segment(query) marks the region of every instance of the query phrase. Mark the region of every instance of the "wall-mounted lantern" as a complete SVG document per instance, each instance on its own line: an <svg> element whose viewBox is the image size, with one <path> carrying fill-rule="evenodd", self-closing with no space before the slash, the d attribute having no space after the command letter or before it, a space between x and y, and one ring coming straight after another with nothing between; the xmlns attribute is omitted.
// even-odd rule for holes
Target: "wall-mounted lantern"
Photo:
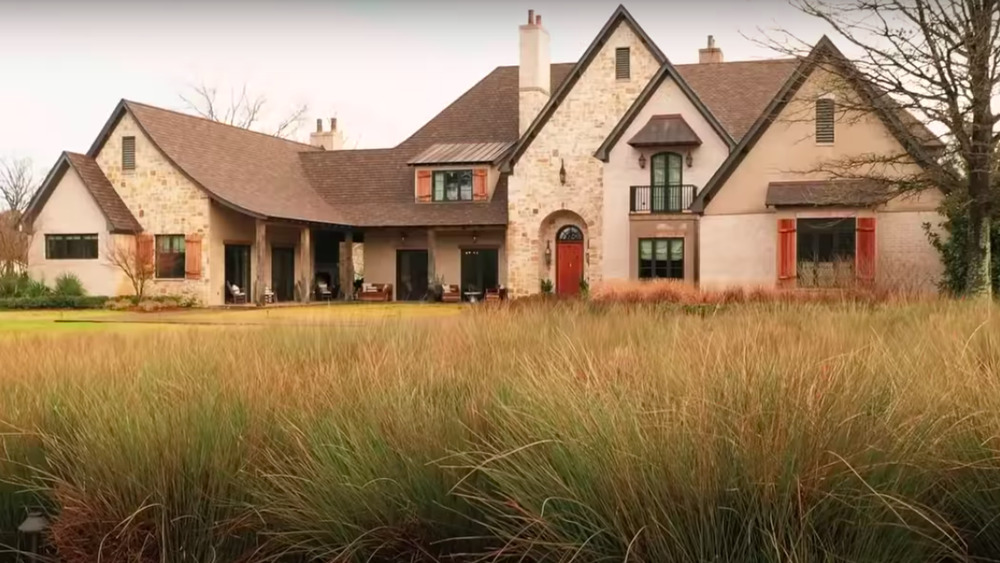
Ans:
<svg viewBox="0 0 1000 563"><path fill-rule="evenodd" d="M645 169L647 162L645 155L641 152L638 159L638 162L640 169Z"/></svg>
<svg viewBox="0 0 1000 563"><path fill-rule="evenodd" d="M566 185L567 175L563 159L561 159L561 166L559 172L559 178L562 185Z"/></svg>
<svg viewBox="0 0 1000 563"><path fill-rule="evenodd" d="M689 150L686 156L686 164L689 169L693 166L693 158L692 154Z"/></svg>
<svg viewBox="0 0 1000 563"><path fill-rule="evenodd" d="M405 244L406 240L406 234L405 232L401 232L400 235L400 242L404 244Z"/></svg>
<svg viewBox="0 0 1000 563"><path fill-rule="evenodd" d="M544 258L546 267L550 267L552 260L552 254L550 241L546 241L546 248L544 254Z"/></svg>
<svg viewBox="0 0 1000 563"><path fill-rule="evenodd" d="M475 244L477 243L478 237L477 232L474 231L472 234L472 243Z"/></svg>

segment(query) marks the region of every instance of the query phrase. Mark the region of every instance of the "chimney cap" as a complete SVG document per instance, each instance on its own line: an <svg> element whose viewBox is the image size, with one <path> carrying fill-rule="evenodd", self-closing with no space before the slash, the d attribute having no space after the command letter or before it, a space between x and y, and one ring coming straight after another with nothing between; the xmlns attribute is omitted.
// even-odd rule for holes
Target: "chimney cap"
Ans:
<svg viewBox="0 0 1000 563"><path fill-rule="evenodd" d="M535 23L536 25L541 26L542 24L542 17L539 13L538 15L536 15Z"/></svg>
<svg viewBox="0 0 1000 563"><path fill-rule="evenodd" d="M337 119L336 117L332 117L331 119L330 117L330 129L332 132L336 132L337 128Z"/></svg>
<svg viewBox="0 0 1000 563"><path fill-rule="evenodd" d="M529 25L533 25L535 23L534 10L529 8L528 13L528 23Z"/></svg>
<svg viewBox="0 0 1000 563"><path fill-rule="evenodd" d="M714 37L713 35L708 35L707 42L707 47L711 49L716 47L715 46L715 42Z"/></svg>
<svg viewBox="0 0 1000 563"><path fill-rule="evenodd" d="M322 119L318 118L316 120L316 132L321 132L323 131L322 126Z"/></svg>

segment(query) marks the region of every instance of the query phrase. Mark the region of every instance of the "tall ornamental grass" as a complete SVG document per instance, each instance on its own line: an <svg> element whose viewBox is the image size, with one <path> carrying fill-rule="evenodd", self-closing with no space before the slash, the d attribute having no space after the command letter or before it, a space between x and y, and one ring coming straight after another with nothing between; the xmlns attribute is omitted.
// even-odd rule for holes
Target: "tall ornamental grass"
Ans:
<svg viewBox="0 0 1000 563"><path fill-rule="evenodd" d="M3 444L0 530L16 528L25 504L43 503L54 515L48 540L64 562L351 561L934 562L1000 560L1000 325L990 304L930 301L906 306L743 304L693 316L658 306L539 303L537 308L477 308L455 318L424 321L374 320L349 326L237 328L213 331L0 338L0 439Z"/></svg>

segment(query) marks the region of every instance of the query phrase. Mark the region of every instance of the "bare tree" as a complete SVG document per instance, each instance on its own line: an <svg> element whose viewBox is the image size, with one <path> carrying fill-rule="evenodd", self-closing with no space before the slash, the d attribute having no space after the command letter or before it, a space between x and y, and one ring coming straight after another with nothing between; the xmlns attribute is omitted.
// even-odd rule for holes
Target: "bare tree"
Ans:
<svg viewBox="0 0 1000 563"><path fill-rule="evenodd" d="M264 128L265 114L268 99L263 95L253 95L249 93L245 83L239 90L231 89L227 99L220 100L217 87L202 84L190 87L190 92L180 95L181 100L185 103L188 109L205 118L242 128L254 130L283 138L289 138L297 132L308 111L308 106L303 104L293 107L270 129Z"/></svg>
<svg viewBox="0 0 1000 563"><path fill-rule="evenodd" d="M900 154L865 154L826 163L825 170L836 177L870 180L899 191L920 190L934 185L946 192L964 195L964 209L970 224L967 243L968 263L966 293L987 295L990 291L990 224L996 212L998 153L1000 116L994 114L990 99L1000 93L1000 0L791 0L797 9L828 24L858 55L849 59L838 53L816 60L817 65L839 79L838 84L851 90L846 96L837 96L838 115L868 116L877 111L906 141ZM764 42L783 53L802 56L810 49L807 43L784 29ZM940 147L928 146L917 118L945 136Z"/></svg>
<svg viewBox="0 0 1000 563"><path fill-rule="evenodd" d="M22 270L27 266L29 248L31 239L30 234L20 229L19 224L20 213L8 209L7 211L0 211L0 276L6 276Z"/></svg>
<svg viewBox="0 0 1000 563"><path fill-rule="evenodd" d="M27 158L6 158L0 160L0 191L7 209L18 213L23 212L27 206L37 187L32 168L32 161Z"/></svg>
<svg viewBox="0 0 1000 563"><path fill-rule="evenodd" d="M136 299L142 299L147 283L155 276L155 268L154 263L155 253L152 236L141 234L134 237L109 237L107 242L106 253L109 262L124 274L132 286Z"/></svg>

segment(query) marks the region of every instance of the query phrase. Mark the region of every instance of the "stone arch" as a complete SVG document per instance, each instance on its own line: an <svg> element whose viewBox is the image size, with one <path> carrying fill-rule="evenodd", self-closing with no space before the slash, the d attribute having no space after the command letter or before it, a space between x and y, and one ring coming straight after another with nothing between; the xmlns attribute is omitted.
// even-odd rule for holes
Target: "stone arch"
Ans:
<svg viewBox="0 0 1000 563"><path fill-rule="evenodd" d="M568 226L576 227L583 235L584 248L587 248L589 240L588 225L581 215L568 209L561 209L551 213L542 220L539 227L539 246L538 250L539 262L539 279L544 280L548 279L555 283L555 269L557 234ZM546 264L546 250L552 259ZM584 269L585 276L588 270L585 264Z"/></svg>

